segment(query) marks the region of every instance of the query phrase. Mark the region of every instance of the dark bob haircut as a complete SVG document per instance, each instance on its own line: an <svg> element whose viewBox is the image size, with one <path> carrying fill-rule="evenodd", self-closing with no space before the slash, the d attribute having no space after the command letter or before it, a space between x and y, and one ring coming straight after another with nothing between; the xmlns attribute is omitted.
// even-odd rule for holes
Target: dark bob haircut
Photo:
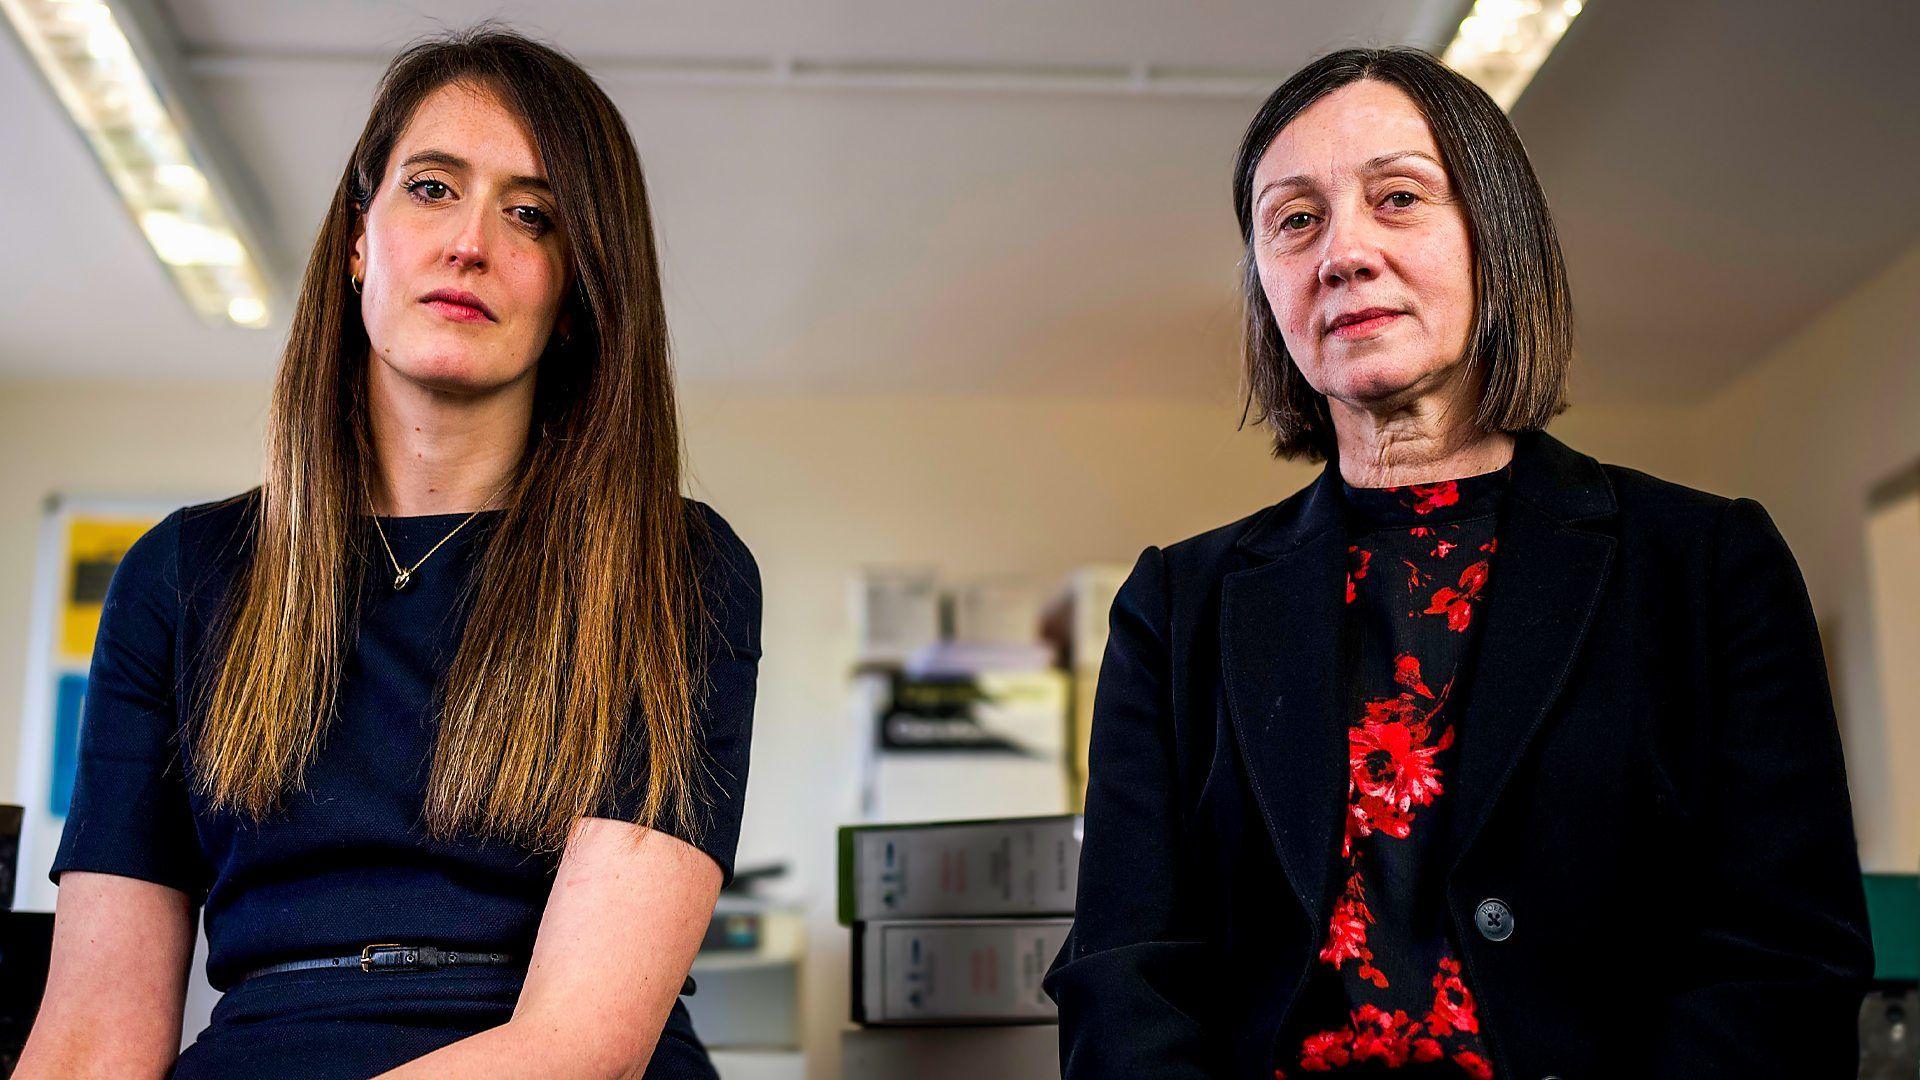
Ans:
<svg viewBox="0 0 1920 1080"><path fill-rule="evenodd" d="M1257 165L1276 136L1304 110L1332 91L1367 78L1390 84L1406 92L1424 116L1451 181L1464 205L1474 260L1475 315L1468 334L1467 373L1482 380L1475 422L1482 430L1510 432L1539 429L1566 407L1566 385L1573 338L1572 302L1561 250L1546 202L1522 144L1503 111L1479 87L1426 52L1408 48L1340 50L1313 61L1271 93L1250 124L1237 155L1232 193L1244 247L1244 358L1248 393L1244 417L1266 424L1273 434L1275 456L1321 461L1337 454L1328 401L1306 382L1285 345L1263 291L1255 259L1252 220L1253 179Z"/></svg>

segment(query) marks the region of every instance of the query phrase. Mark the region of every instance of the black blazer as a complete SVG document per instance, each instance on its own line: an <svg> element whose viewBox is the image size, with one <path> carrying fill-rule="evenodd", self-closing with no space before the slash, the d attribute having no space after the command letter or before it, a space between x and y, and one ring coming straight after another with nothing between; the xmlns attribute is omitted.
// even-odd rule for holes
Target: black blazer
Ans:
<svg viewBox="0 0 1920 1080"><path fill-rule="evenodd" d="M1453 765L1438 860L1453 932L1499 1077L1853 1077L1857 1010L1872 959L1842 757L1816 625L1796 563L1765 511L1598 462L1541 433L1520 436ZM1338 471L1332 463L1315 483L1276 506L1165 549L1147 548L1115 601L1096 701L1076 922L1044 985L1060 1006L1063 1073L1069 1078L1272 1077L1276 1036L1317 955L1335 896L1348 732L1337 716L1341 670L1336 648L1346 565ZM1496 942L1476 926L1476 909L1489 898L1508 906L1511 934Z"/></svg>

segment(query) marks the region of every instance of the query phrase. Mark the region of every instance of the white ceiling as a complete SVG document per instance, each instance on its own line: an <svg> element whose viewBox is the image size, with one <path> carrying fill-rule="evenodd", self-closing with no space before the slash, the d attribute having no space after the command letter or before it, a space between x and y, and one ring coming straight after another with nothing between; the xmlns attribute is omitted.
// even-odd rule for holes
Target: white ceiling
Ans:
<svg viewBox="0 0 1920 1080"><path fill-rule="evenodd" d="M1145 0L949 4L920 1L497 4L171 0L160 5L213 120L264 204L267 228L297 267L337 179L385 58L413 36L498 15L575 53L597 73L630 120L649 175L682 378L776 390L1233 394L1238 252L1227 191L1232 152L1262 89L1325 48L1356 43L1442 44L1463 6L1455 0L1165 3ZM1514 114L1562 226L1581 320L1581 399L1621 401L1705 394L1915 241L1920 211L1904 180L1920 172L1920 68L1906 55L1920 40L1920 5L1592 1ZM10 259L0 260L0 375L267 377L284 332L205 328L189 315L16 42L0 46L0 181Z"/></svg>

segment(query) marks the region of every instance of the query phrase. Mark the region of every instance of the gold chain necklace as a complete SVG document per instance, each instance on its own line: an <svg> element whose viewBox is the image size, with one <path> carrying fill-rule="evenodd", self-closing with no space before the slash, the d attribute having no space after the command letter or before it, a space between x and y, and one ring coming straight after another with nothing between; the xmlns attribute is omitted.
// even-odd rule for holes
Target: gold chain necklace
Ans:
<svg viewBox="0 0 1920 1080"><path fill-rule="evenodd" d="M410 567L402 567L389 542L379 521L379 514L372 517L378 534L394 568L396 575L393 581L393 587L396 592L406 588L415 572L436 552L480 513L487 509L484 502L482 506L470 514ZM489 498L489 503L505 489L507 485L505 481Z"/></svg>

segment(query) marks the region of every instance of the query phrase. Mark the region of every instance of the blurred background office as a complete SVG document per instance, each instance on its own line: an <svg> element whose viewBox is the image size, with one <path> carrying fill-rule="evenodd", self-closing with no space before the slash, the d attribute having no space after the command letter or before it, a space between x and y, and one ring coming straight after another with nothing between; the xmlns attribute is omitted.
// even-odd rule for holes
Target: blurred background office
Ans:
<svg viewBox="0 0 1920 1080"><path fill-rule="evenodd" d="M1046 1058L1049 1029L856 1029L836 827L863 821L1062 812L1074 809L1076 721L1097 655L1054 649L1065 735L1038 787L1013 775L958 785L946 805L888 808L868 679L944 641L1021 669L1049 609L1097 630L1102 576L1140 551L1245 515L1310 481L1316 467L1271 460L1260 429L1240 430L1238 267L1228 170L1241 132L1264 94L1313 55L1348 44L1411 44L1443 52L1507 102L1555 213L1573 282L1579 332L1572 407L1551 430L1594 456L1767 505L1801 563L1822 629L1846 748L1863 866L1891 883L1882 974L1912 978L1912 874L1920 865L1920 411L1920 7L1907 2L1463 0L1063 0L1048 4L911 0L518 3L404 0L0 0L0 389L0 802L24 805L16 909L51 911L50 861L100 588L140 521L258 483L266 402L300 266L387 59L412 38L496 16L577 56L612 94L634 130L653 197L692 473L691 491L726 515L759 558L766 589L765 651L740 866L769 870L738 903L737 941L717 931L695 1015L728 1077L882 1075L943 1037L975 1061ZM214 997L203 984L189 998L188 1038ZM938 802L940 779L910 782Z"/></svg>

